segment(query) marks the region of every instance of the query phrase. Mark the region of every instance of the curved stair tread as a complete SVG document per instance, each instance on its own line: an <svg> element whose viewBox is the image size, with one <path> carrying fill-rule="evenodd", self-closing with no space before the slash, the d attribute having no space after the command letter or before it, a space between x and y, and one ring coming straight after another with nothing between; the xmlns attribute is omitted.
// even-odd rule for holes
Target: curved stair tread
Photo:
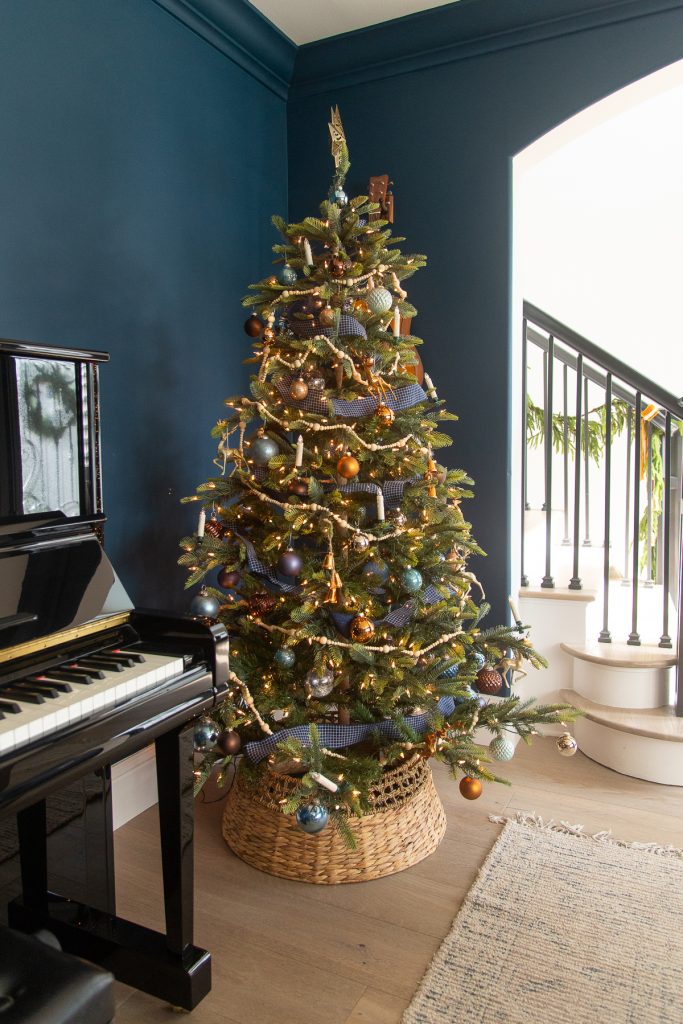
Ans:
<svg viewBox="0 0 683 1024"><path fill-rule="evenodd" d="M612 667L635 668L640 669L669 668L674 666L677 661L677 653L670 649L661 648L654 644L650 645L631 646L625 643L615 643L603 644L595 642L581 645L562 642L560 646L563 651L573 657L596 664Z"/></svg>
<svg viewBox="0 0 683 1024"><path fill-rule="evenodd" d="M601 725L631 734L667 741L683 743L683 718L676 717L673 706L667 706L650 709L622 709L610 707L596 703L569 689L564 689L559 692L561 700L584 712L584 717Z"/></svg>

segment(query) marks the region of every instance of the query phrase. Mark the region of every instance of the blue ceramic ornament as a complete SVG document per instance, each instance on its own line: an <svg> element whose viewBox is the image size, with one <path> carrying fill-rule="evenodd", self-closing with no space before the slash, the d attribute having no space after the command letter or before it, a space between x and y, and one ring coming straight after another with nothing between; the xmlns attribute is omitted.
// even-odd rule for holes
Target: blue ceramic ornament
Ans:
<svg viewBox="0 0 683 1024"><path fill-rule="evenodd" d="M289 648L280 648L275 652L274 659L275 663L281 668L287 669L292 667L295 663L296 659L295 653Z"/></svg>
<svg viewBox="0 0 683 1024"><path fill-rule="evenodd" d="M420 590L423 584L423 578L421 574L417 569L412 568L408 568L403 571L401 579L403 589L409 593L415 593Z"/></svg>
<svg viewBox="0 0 683 1024"><path fill-rule="evenodd" d="M508 737L501 735L493 739L489 745L489 752L494 759L502 762L511 760L514 755L515 747L513 743Z"/></svg>
<svg viewBox="0 0 683 1024"><path fill-rule="evenodd" d="M393 302L391 293L385 287L376 287L363 296L364 300L372 313L376 315L380 315L389 311Z"/></svg>
<svg viewBox="0 0 683 1024"><path fill-rule="evenodd" d="M340 186L337 187L329 190L328 197L329 201L341 207L348 205L348 196Z"/></svg>
<svg viewBox="0 0 683 1024"><path fill-rule="evenodd" d="M479 695L468 685L465 689L463 694L453 698L456 706L458 705L474 699L478 699Z"/></svg>
<svg viewBox="0 0 683 1024"><path fill-rule="evenodd" d="M372 560L368 562L363 566L362 573L363 577L370 583L377 584L385 582L389 575L389 569L386 563Z"/></svg>
<svg viewBox="0 0 683 1024"><path fill-rule="evenodd" d="M276 442L266 436L252 441L250 447L251 457L256 465L263 467L267 466L269 460L279 453L279 448Z"/></svg>
<svg viewBox="0 0 683 1024"><path fill-rule="evenodd" d="M458 663L450 666L443 672L441 674L440 678L453 678L458 675L459 667Z"/></svg>
<svg viewBox="0 0 683 1024"><path fill-rule="evenodd" d="M329 817L327 809L321 804L316 801L302 805L297 809L295 817L298 827L308 834L315 834L323 830L328 823Z"/></svg>
<svg viewBox="0 0 683 1024"><path fill-rule="evenodd" d="M212 618L218 615L220 606L219 602L214 596L201 592L194 596L190 604L190 608L191 614L199 617Z"/></svg>
<svg viewBox="0 0 683 1024"><path fill-rule="evenodd" d="M215 723L209 718L199 718L194 726L193 741L194 750L199 753L203 753L212 749L216 744L219 734L219 730Z"/></svg>
<svg viewBox="0 0 683 1024"><path fill-rule="evenodd" d="M471 657L477 670L482 669L486 663L486 657L480 652L476 651L472 653Z"/></svg>
<svg viewBox="0 0 683 1024"><path fill-rule="evenodd" d="M280 282L285 285L293 285L297 280L297 274L294 268L287 264L286 264L280 269L279 276Z"/></svg>

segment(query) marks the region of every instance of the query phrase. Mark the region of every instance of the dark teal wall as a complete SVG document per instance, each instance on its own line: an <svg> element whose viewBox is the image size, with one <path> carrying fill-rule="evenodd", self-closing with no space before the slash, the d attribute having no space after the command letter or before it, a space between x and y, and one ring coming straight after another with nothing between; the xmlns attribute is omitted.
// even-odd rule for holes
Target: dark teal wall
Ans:
<svg viewBox="0 0 683 1024"><path fill-rule="evenodd" d="M456 444L444 455L449 464L463 466L475 477L477 496L466 511L489 558L474 566L500 618L511 583L506 572L510 553L509 504L511 157L563 120L626 84L683 57L683 11L679 5L648 3L614 4L635 14L666 6L670 9L598 28L597 21L609 19L609 10L593 21L549 26L515 36L472 42L480 25L525 9L519 0L501 6L498 0L463 0L462 4L299 49L289 107L290 215L296 219L322 199L331 172L326 126L330 104L339 103L351 150L351 192L365 191L368 175L389 172L396 184L397 232L408 237L408 249L429 254L429 266L407 284L420 313L414 329L426 342L421 354L441 396L461 418L452 431ZM407 71L410 62L382 67L377 61L410 52L418 44L440 46L411 63L425 65L421 70ZM538 7L549 18L572 7L564 0L533 1L526 8ZM548 237L548 260L562 239ZM468 30L461 31L460 13Z"/></svg>
<svg viewBox="0 0 683 1024"><path fill-rule="evenodd" d="M105 507L109 517L106 538L108 551L135 603L184 608L183 575L175 566L178 537L191 530L195 515L177 501L208 475L215 448L208 431L222 414L224 396L244 389L246 348L240 299L249 281L259 278L269 266L270 213L287 209L285 102L150 0L2 0L0 14L0 336L108 350L112 362L102 370Z"/></svg>

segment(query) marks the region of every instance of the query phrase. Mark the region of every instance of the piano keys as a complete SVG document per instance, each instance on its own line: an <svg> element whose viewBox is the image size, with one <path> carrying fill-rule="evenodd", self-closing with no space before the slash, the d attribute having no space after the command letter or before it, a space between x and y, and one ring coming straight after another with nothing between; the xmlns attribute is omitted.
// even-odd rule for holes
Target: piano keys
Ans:
<svg viewBox="0 0 683 1024"><path fill-rule="evenodd" d="M121 980L190 1010L210 990L210 954L193 945L193 721L221 701L228 687L228 638L223 626L191 617L134 609L101 544L104 524L99 443L98 369L107 354L0 341L0 811L17 818L23 893L7 908L11 925L31 931L44 926L55 932L65 949L108 967ZM166 925L165 935L116 917L111 801L111 765L153 744L156 756ZM101 796L83 809L88 899L71 899L68 892L49 891L45 800L75 781L88 779Z"/></svg>

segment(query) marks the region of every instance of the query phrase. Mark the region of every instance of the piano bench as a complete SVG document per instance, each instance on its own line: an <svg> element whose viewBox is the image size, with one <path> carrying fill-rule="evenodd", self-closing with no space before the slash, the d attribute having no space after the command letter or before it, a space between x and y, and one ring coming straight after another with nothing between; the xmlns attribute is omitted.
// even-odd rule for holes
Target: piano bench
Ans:
<svg viewBox="0 0 683 1024"><path fill-rule="evenodd" d="M112 975L73 956L64 953L47 941L0 926L0 1024L107 1024L114 1019L115 1007Z"/></svg>

